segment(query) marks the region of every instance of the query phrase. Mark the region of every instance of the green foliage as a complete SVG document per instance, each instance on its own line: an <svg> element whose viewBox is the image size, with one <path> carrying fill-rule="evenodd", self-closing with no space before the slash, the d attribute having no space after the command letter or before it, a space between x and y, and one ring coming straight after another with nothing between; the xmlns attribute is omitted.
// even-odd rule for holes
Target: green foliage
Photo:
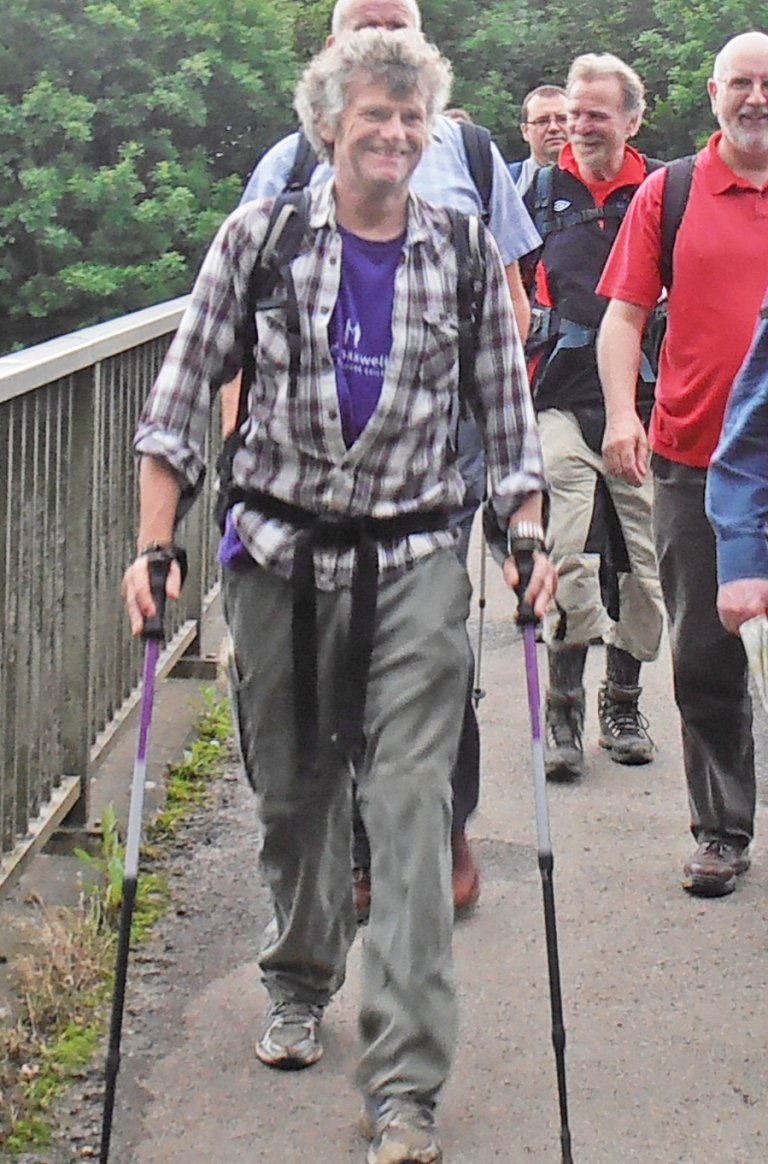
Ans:
<svg viewBox="0 0 768 1164"><path fill-rule="evenodd" d="M2 351L185 293L217 224L235 205L253 160L291 124L290 101L297 68L293 47L294 4L276 0L40 0L11 0L0 34L0 247L2 254L0 313L5 321Z"/></svg>
<svg viewBox="0 0 768 1164"><path fill-rule="evenodd" d="M184 293L217 226L238 201L246 177L263 150L293 127L292 92L301 65L324 44L334 0L7 0L0 34L0 315L4 320L0 353ZM613 51L636 68L646 82L650 107L637 146L662 158L690 151L714 129L705 89L714 56L729 37L755 24L753 10L729 0L538 0L422 0L424 30L455 64L454 100L491 129L507 158L526 153L518 128L520 101L528 90L544 82L563 83L573 56L586 51Z"/></svg>
<svg viewBox="0 0 768 1164"><path fill-rule="evenodd" d="M102 830L99 849L96 853L91 853L81 848L75 849L75 855L97 876L95 881L86 883L85 888L92 899L97 910L99 923L112 928L116 924L122 902L124 873L124 851L120 841L116 812L113 805L108 804L102 813L101 826Z"/></svg>
<svg viewBox="0 0 768 1164"><path fill-rule="evenodd" d="M648 97L646 123L635 142L640 148L664 159L689 152L715 129L705 88L716 53L730 37L755 25L754 13L732 0L658 0L650 5L639 0L550 0L484 0L473 4L466 0L423 0L424 31L451 57L455 70L454 102L467 108L474 117L489 127L507 158L520 157L527 152L518 129L520 101L529 90L542 83L563 84L573 57L584 52L613 52L637 70L645 80Z"/></svg>

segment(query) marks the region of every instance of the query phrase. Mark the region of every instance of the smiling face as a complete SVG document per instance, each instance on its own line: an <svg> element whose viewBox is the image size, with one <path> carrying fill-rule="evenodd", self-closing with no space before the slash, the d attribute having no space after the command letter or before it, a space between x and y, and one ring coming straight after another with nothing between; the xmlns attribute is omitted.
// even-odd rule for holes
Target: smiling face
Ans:
<svg viewBox="0 0 768 1164"><path fill-rule="evenodd" d="M739 37L737 43L718 58L717 75L708 85L713 111L722 130L726 149L759 162L768 156L768 37Z"/></svg>
<svg viewBox="0 0 768 1164"><path fill-rule="evenodd" d="M565 95L554 94L550 96L536 95L527 102L526 115L526 122L521 125L521 132L524 139L529 145L531 154L537 164L542 165L557 161L560 150L567 140L567 103Z"/></svg>
<svg viewBox="0 0 768 1164"><path fill-rule="evenodd" d="M600 178L615 176L623 163L626 141L638 131L641 118L640 113L628 113L625 107L623 89L616 76L605 76L576 82L569 88L567 100L568 135L578 166Z"/></svg>
<svg viewBox="0 0 768 1164"><path fill-rule="evenodd" d="M406 193L408 182L428 143L427 110L425 99L416 90L404 96L394 96L384 83L361 77L350 84L346 106L336 128L323 131L323 137L333 147L333 161L338 187L353 190L364 196L388 195L400 190Z"/></svg>

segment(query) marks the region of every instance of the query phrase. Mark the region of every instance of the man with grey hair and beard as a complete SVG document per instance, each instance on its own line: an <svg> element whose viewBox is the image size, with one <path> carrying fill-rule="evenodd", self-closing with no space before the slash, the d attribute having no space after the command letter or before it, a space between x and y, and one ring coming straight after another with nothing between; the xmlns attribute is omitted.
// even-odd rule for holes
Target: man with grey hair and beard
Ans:
<svg viewBox="0 0 768 1164"><path fill-rule="evenodd" d="M669 619L676 703L680 712L691 827L697 847L683 867L685 890L704 897L730 893L749 866L755 807L755 773L746 659L741 640L729 634L718 620L716 543L705 513L706 468L717 445L730 389L748 349L768 279L768 35L752 31L732 38L717 56L707 92L720 128L695 158L689 196L676 238L668 300L668 326L661 352L653 418L648 436L635 415L636 381L643 330L665 283L661 226L666 170L652 175L634 200L598 289L610 300L599 338L600 372L605 392L607 420L603 449L609 472L640 491L653 484L653 520L662 589Z"/></svg>
<svg viewBox="0 0 768 1164"><path fill-rule="evenodd" d="M653 744L639 706L641 664L657 657L663 626L662 604L652 540L650 485L638 489L608 474L601 452L605 412L596 361L596 338L605 305L596 288L620 224L649 169L649 161L628 144L640 127L645 105L643 84L635 71L615 55L585 54L573 60L566 83L568 140L555 165L539 170L525 200L545 241L537 259L535 300L539 314L547 323L531 363L532 387L550 487L550 539L559 576L558 603L562 617L549 619L545 627L550 683L546 700L546 770L550 780L571 781L584 775L585 664L590 643L599 638L606 643L606 675L598 690L599 743L617 764L642 764L652 760ZM600 553L594 553L596 520L606 513L624 542L628 563L618 577L618 609L604 599L600 579ZM642 381L639 404L648 416L654 384ZM600 537L601 550L607 544L603 524Z"/></svg>
<svg viewBox="0 0 768 1164"><path fill-rule="evenodd" d="M338 41L310 63L297 89L296 108L309 141L334 163L334 177L307 193L306 231L282 290L256 309L254 379L244 437L232 470L240 499L230 507L221 550L225 609L231 638L232 695L245 769L256 794L263 837L260 860L275 910L258 959L271 1004L255 1053L269 1067L294 1069L312 1066L323 1053L318 1028L325 1008L344 980L346 956L356 930L349 867L352 777L358 785L376 886L363 952L358 1080L365 1102L363 1128L371 1140L366 1164L429 1164L443 1159L434 1128L434 1107L452 1060L457 1018L452 963L451 822L450 776L457 750L468 672L466 621L470 585L455 553L448 515L463 502L463 484L450 447L450 424L458 388L457 258L453 216L411 194L408 185L450 91L450 66L418 33L371 29ZM147 555L172 554L174 519L181 493L197 489L211 391L242 367L248 281L274 205L268 200L244 204L225 222L204 261L191 301L140 421L135 444L142 457L139 556L125 574L124 589L134 632L153 608L147 581ZM493 505L511 546L503 571L508 585L521 587L515 552L531 547L525 598L543 615L556 583L539 527L544 475L524 366L501 260L490 235L486 235L486 292L477 338L474 404L482 421ZM308 644L294 640L297 609L309 579L314 647L308 690L296 663ZM335 698L340 678L363 695L352 726ZM301 361L292 380L285 319L298 312ZM317 729L314 753L306 758L301 707L311 708ZM178 594L178 570L172 561L167 592Z"/></svg>

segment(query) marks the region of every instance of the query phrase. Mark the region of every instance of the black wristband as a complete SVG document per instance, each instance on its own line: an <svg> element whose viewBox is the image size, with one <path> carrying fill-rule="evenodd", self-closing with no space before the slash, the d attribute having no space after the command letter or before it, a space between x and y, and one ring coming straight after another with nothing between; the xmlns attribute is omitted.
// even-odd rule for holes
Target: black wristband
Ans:
<svg viewBox="0 0 768 1164"><path fill-rule="evenodd" d="M186 550L178 544L170 543L152 542L141 548L138 552L137 557L148 557L153 560L170 562L175 560L180 567L182 587L188 572L188 560Z"/></svg>

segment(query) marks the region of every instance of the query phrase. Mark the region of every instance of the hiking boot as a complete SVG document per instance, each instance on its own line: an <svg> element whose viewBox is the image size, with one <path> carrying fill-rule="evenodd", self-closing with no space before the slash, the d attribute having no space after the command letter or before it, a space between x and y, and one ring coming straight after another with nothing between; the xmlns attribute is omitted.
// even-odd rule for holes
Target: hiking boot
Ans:
<svg viewBox="0 0 768 1164"><path fill-rule="evenodd" d="M452 836L452 849L453 863L452 882L454 909L456 914L461 914L469 911L476 905L480 892L480 875L464 830Z"/></svg>
<svg viewBox="0 0 768 1164"><path fill-rule="evenodd" d="M585 705L584 688L569 692L550 690L546 695L546 738L544 755L546 776L550 780L563 782L576 780L586 774L582 741Z"/></svg>
<svg viewBox="0 0 768 1164"><path fill-rule="evenodd" d="M629 765L645 764L651 761L655 746L648 733L648 721L639 710L638 701L642 688L638 686L622 686L608 679L601 684L598 693L599 745L609 751L611 759L618 763Z"/></svg>
<svg viewBox="0 0 768 1164"><path fill-rule="evenodd" d="M748 870L750 866L749 844L740 845L718 838L710 838L701 841L696 850L683 867L685 878L682 886L691 894L710 897L723 896L733 891L737 884L737 878Z"/></svg>
<svg viewBox="0 0 768 1164"><path fill-rule="evenodd" d="M443 1158L441 1149L436 1139L433 1107L412 1096L392 1096L378 1099L374 1097L368 1100L360 1124L362 1134L372 1141L366 1157L366 1164L440 1164Z"/></svg>
<svg viewBox="0 0 768 1164"><path fill-rule="evenodd" d="M319 1040L319 1026L323 1011L322 1007L296 1001L284 1001L272 1004L266 1016L264 1032L255 1047L255 1052L260 1061L271 1067L286 1070L299 1070L314 1064L322 1055L323 1049Z"/></svg>
<svg viewBox="0 0 768 1164"><path fill-rule="evenodd" d="M365 923L369 919L372 892L370 868L353 868L353 882L354 904L356 919L359 924Z"/></svg>

